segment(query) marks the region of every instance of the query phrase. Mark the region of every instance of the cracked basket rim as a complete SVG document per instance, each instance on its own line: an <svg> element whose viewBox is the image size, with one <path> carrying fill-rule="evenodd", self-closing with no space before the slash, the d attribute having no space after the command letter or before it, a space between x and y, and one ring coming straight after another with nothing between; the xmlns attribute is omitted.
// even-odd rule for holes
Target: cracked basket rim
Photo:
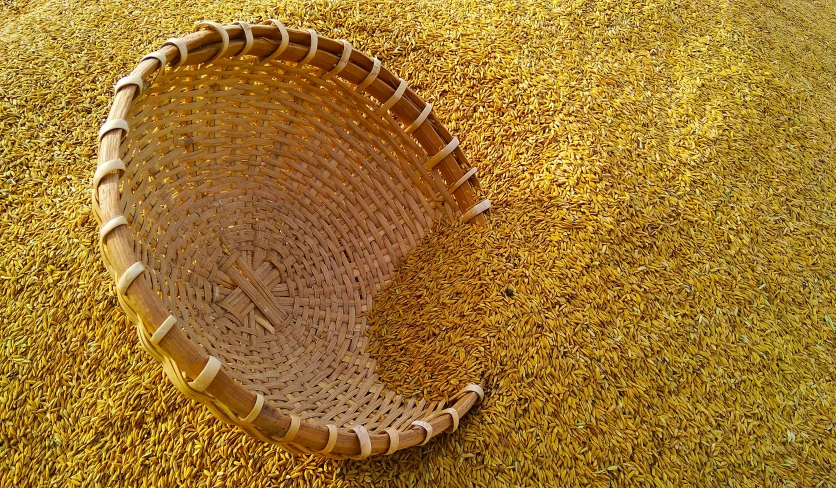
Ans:
<svg viewBox="0 0 836 488"><path fill-rule="evenodd" d="M456 212L465 223L484 224L484 212L491 206L488 200L477 201L478 181L457 141L432 114L431 106L377 60L353 49L349 42L320 36L313 30L288 29L280 22L272 19L254 26L241 21L228 25L207 21L199 22L197 31L184 37L168 39L160 49L145 56L130 74L117 82L110 114L99 132L99 161L93 180L93 211L100 224L99 243L104 265L115 279L119 303L136 325L140 344L158 360L175 387L187 396L204 404L222 421L236 425L262 441L280 444L292 452L319 455L324 457L361 459L427 443L435 435L457 427L461 417L484 397L482 385L468 385L447 407L414 421L404 430L389 428L370 434L362 424L344 430L332 424L322 425L307 421L274 407L260 394L251 393L224 371L221 361L203 351L175 325L177 321L154 291L144 274L145 268L135 257L134 236L122 211L120 181L126 167L120 158L122 141L130 129L126 118L133 102L146 87L146 80L160 74L169 63L175 68L227 58L257 57L253 63L288 62L320 68L323 80L337 75L380 104L378 111L394 116L427 154L425 169L447 184L447 196Z"/></svg>

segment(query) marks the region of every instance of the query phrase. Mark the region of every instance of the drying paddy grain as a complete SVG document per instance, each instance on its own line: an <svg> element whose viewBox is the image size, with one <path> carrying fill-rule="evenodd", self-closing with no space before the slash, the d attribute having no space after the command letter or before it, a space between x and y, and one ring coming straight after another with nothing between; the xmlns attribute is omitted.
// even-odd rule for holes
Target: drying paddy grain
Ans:
<svg viewBox="0 0 836 488"><path fill-rule="evenodd" d="M0 7L0 312L0 486L545 486L833 486L836 461L836 183L836 4L832 1L547 1L287 2L107 2L4 2ZM114 82L163 39L188 32L197 20L263 19L269 16L349 40L359 49L376 55L428 100L478 168L484 191L495 205L487 228L442 224L406 261L390 286L378 296L369 332L382 377L401 392L443 395L438 386L486 379L488 396L455 433L387 458L358 463L293 457L214 420L206 409L179 396L136 342L97 254L89 197L96 131L106 114Z"/></svg>

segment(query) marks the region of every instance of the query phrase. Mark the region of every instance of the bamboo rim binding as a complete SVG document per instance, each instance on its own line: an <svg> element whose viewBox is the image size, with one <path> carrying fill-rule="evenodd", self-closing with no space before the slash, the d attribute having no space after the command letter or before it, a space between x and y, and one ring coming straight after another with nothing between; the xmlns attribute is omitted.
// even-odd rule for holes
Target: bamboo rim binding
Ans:
<svg viewBox="0 0 836 488"><path fill-rule="evenodd" d="M432 114L432 107L378 61L353 48L349 41L328 39L311 30L290 29L274 19L261 24L200 22L194 34L166 40L160 49L143 57L134 70L116 84L113 106L99 133L99 165L93 180L93 209L100 226L100 247L106 268L116 278L119 303L136 324L140 345L161 363L168 377L182 394L206 404L216 416L263 441L280 444L292 452L342 459L361 459L424 444L437 434L457 429L460 418L485 396L481 385L469 385L449 402L406 401L395 395L383 396L374 381L357 382L291 406L282 391L315 389L322 377L345 379L358 368L373 371L373 362L343 348L357 347L358 338L338 351L338 329L354 325L398 257L406 253L426 232L433 219L445 213L468 222L483 225L490 202L478 199L478 181L458 143ZM210 332L187 309L197 303L232 315L221 318L229 331L272 342L280 331L294 341L317 341L310 327L333 336L324 354L348 354L355 366L332 368L346 359L318 365L313 357L289 356L287 362L311 360L280 388L258 383L242 384L242 369L224 358L223 348L208 354L193 338ZM210 114L202 115L200 102L189 102L181 120L147 115L160 103L173 103L153 88L165 83L206 96L207 89L196 86L197 73L232 84L236 75L252 77L249 87L261 97L249 112L245 104L217 99ZM255 159L268 175L254 187L246 179L234 184L227 169L195 181L197 158L202 158L202 168L229 167L229 161ZM300 250L276 239L295 229L329 249L319 268L299 263ZM299 270L314 270L315 278L340 289L347 300L311 295ZM218 246L201 233L216 231L199 216L211 211L237 229ZM156 202L161 192L145 174L159 174L159 180L203 185L200 195L185 184L168 195L167 216ZM267 195L297 199L273 222L264 218L274 211L264 207ZM344 411L336 398L351 394L370 403L365 414ZM179 256L176 246L193 246L194 263L174 269L165 265ZM366 273L355 271L351 280L337 276L366 260L379 268ZM160 235L149 233L143 214L169 220L160 222ZM271 116L270 104L287 104L287 120ZM170 247L169 257L152 259L155 243ZM361 191L345 193L334 202L321 199L339 192L341 184ZM274 166L292 170L290 179L277 182ZM275 98L277 87L294 90L291 97ZM310 222L327 220L338 227L320 229ZM189 134L187 125L203 116L209 121L193 124L197 133ZM320 420L318 411L333 403L333 412ZM257 132L245 133L253 124L243 117L258 118ZM368 240L361 232L389 237ZM210 205L193 213L188 205ZM284 146L268 145L271 136ZM188 225L204 230L189 233ZM211 196L213 187L224 195Z"/></svg>

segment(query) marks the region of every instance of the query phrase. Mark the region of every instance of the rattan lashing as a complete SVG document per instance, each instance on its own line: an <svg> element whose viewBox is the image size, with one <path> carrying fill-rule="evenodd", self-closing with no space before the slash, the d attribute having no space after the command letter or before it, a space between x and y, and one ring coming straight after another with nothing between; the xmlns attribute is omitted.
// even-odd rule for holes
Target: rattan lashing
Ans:
<svg viewBox="0 0 836 488"><path fill-rule="evenodd" d="M100 131L99 162L93 181L93 210L100 223L100 246L105 266L115 278L119 302L137 326L140 344L161 362L168 377L186 395L207 405L217 417L264 441L279 443L293 452L360 459L423 444L441 432L458 428L459 419L484 396L480 385L469 385L449 404L402 398L375 380L374 361L364 353L365 312L372 306L372 297L390 277L397 260L411 250L440 215L480 224L490 202L477 200L478 182L455 138L433 117L431 107L377 61L352 48L350 43L321 37L314 30L293 30L272 19L260 25L201 23L195 33L167 41L117 84L110 115Z"/></svg>

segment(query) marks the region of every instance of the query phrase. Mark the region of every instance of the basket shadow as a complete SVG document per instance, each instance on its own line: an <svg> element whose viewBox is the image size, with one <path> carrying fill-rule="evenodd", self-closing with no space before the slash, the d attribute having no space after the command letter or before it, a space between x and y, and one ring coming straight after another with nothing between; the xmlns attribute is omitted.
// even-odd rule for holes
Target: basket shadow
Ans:
<svg viewBox="0 0 836 488"><path fill-rule="evenodd" d="M570 205L531 200L494 206L486 226L471 226L439 221L430 234L399 262L394 274L383 289L375 295L372 309L367 314L367 353L378 361L376 371L387 386L407 396L416 395L431 399L444 399L447 391L454 392L466 384L490 379L488 374L498 366L486 361L502 344L496 342L502 330L515 322L532 318L528 314L519 316L511 305L522 300L538 300L555 289L528 289L533 285L540 285L525 267L549 260L552 252L560 249L559 241L569 242L570 235L577 237L586 224L578 218ZM530 314L537 313L535 307L528 308ZM572 241L582 248L583 242Z"/></svg>
<svg viewBox="0 0 836 488"><path fill-rule="evenodd" d="M466 384L483 381L486 386L486 402L462 419L459 432L438 436L428 444L364 463L344 464L346 480L385 469L396 478L402 474L407 477L419 465L450 456L457 456L476 464L488 445L478 432L484 418L507 410L508 405L492 405L491 390L511 387L519 378L518 364L536 348L527 342L540 339L520 332L529 329L545 331L574 295L572 288L590 265L593 234L593 223L583 217L583 211L571 205L532 199L494 204L486 226L468 226L439 221L430 234L400 262L387 286L375 295L373 308L367 315L367 353L377 361L376 373L386 386L406 396L412 395L430 400L445 399ZM556 254L574 253L578 258L572 266L566 267L563 280L547 283L535 270L554 260ZM507 428L513 428L513 420L508 420Z"/></svg>

